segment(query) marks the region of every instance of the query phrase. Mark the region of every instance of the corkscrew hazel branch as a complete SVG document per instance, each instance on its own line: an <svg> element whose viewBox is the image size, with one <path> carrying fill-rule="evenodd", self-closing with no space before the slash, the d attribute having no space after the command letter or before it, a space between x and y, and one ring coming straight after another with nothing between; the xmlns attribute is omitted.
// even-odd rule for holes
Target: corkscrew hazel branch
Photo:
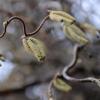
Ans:
<svg viewBox="0 0 100 100"><path fill-rule="evenodd" d="M26 28L24 20L17 16L14 16L9 19L3 23L4 25L4 31L0 36L1 39L6 33L8 25L12 22L10 21L17 20L18 20L22 23L23 27L23 32L26 37L29 36L35 35L42 27L46 20L48 20L49 16L47 15L42 21L36 30L30 33L28 33L26 32Z"/></svg>
<svg viewBox="0 0 100 100"><path fill-rule="evenodd" d="M74 67L77 62L78 58L78 51L80 47L79 45L76 45L74 49L74 53L73 51L74 55L72 62L67 66L66 65L63 71L62 70L62 75L66 81L67 80L73 82L93 82L96 83L100 88L100 79L95 78L93 77L89 77L81 79L78 79L70 76L68 73L69 70Z"/></svg>
<svg viewBox="0 0 100 100"><path fill-rule="evenodd" d="M50 100L54 100L53 94L52 91L53 84L53 80L56 79L57 76L59 76L59 72L57 73L56 73L52 80L50 82L48 88L48 99Z"/></svg>

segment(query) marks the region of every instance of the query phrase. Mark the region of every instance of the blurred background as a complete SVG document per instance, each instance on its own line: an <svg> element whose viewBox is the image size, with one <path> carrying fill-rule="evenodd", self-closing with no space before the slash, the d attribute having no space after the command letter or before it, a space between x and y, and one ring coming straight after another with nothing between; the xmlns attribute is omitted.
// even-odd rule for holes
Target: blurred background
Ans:
<svg viewBox="0 0 100 100"><path fill-rule="evenodd" d="M73 57L73 53L72 55L74 44L65 37L60 24L49 20L50 21L47 21L43 27L35 37L43 41L44 42L47 49L46 56L46 60L42 63L38 62L32 55L26 53L22 45L21 37L23 33L21 24L17 20L16 22L14 21L8 26L7 30L7 34L1 39L0 40L0 54L3 54L5 58L5 62L0 61L1 66L0 69L0 100L48 100L47 93L48 86L53 77L57 72L63 70L64 66L69 64ZM78 22L82 23L85 22L89 23L93 25L99 30L100 28L100 0L0 0L0 33L4 32L3 31L3 27L2 23L13 15L21 17L25 22L27 28L27 32L31 32L35 30L44 17L47 15L47 11L48 9L57 10L62 10L74 16ZM99 78L100 78L100 44L92 44L94 45L89 45L86 47L81 51L80 52L79 61L75 67L75 71L72 71L74 77L82 77L93 76ZM54 100L100 100L100 88L98 88L95 84L91 83L73 83L67 82L72 86L72 90L67 93L59 91L58 90L54 88L53 92L54 94Z"/></svg>

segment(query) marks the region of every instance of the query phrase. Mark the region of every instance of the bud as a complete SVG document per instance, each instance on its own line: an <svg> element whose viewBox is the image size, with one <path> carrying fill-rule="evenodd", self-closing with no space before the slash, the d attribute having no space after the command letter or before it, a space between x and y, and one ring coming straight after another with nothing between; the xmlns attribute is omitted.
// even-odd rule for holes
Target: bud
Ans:
<svg viewBox="0 0 100 100"><path fill-rule="evenodd" d="M59 90L66 92L70 91L72 88L71 86L66 83L61 79L59 78L57 78L53 80L53 83L54 87L55 87Z"/></svg>
<svg viewBox="0 0 100 100"><path fill-rule="evenodd" d="M96 29L97 28L92 25L87 23L82 23L78 25L80 26L79 27L83 30L84 30L84 31L86 34L86 36L89 40L90 41L93 43L100 41L100 34L98 30Z"/></svg>
<svg viewBox="0 0 100 100"><path fill-rule="evenodd" d="M4 62L5 62L5 58L1 53L0 55L0 60Z"/></svg>
<svg viewBox="0 0 100 100"><path fill-rule="evenodd" d="M89 41L86 37L84 32L80 30L81 29L77 27L77 26L73 24L69 26L64 26L64 28L63 29L65 34L69 39L82 45L87 44Z"/></svg>
<svg viewBox="0 0 100 100"><path fill-rule="evenodd" d="M86 44L90 41L89 40L86 36L86 34L80 29L82 28L80 28L76 25L77 24L73 22L75 22L75 18L67 13L63 11L56 11L50 10L49 13L49 18L52 20L57 21L63 23L63 30L66 36L73 41L78 43L82 45Z"/></svg>
<svg viewBox="0 0 100 100"><path fill-rule="evenodd" d="M5 62L5 58L1 53L0 56L0 61ZM2 65L3 64L0 64L0 68Z"/></svg>
<svg viewBox="0 0 100 100"><path fill-rule="evenodd" d="M97 33L97 29L92 25L88 23L80 23L79 26L81 29L88 33L96 35Z"/></svg>
<svg viewBox="0 0 100 100"><path fill-rule="evenodd" d="M9 22L5 21L3 23L3 27L5 27L8 23Z"/></svg>
<svg viewBox="0 0 100 100"><path fill-rule="evenodd" d="M66 23L70 24L71 23L76 20L75 19L75 18L70 15L67 13L63 11L57 11L49 10L49 17L51 20L58 21L59 22L63 20L67 22Z"/></svg>
<svg viewBox="0 0 100 100"><path fill-rule="evenodd" d="M43 61L45 58L45 48L42 42L39 40L32 37L25 37L23 38L22 39L23 45L26 51L33 55L37 58L38 61Z"/></svg>

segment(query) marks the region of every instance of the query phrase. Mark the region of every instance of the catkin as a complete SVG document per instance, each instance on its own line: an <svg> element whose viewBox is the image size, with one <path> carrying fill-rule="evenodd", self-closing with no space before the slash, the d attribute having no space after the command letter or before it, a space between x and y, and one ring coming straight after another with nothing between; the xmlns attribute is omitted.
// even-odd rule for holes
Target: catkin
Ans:
<svg viewBox="0 0 100 100"><path fill-rule="evenodd" d="M32 37L26 37L22 39L23 45L26 51L30 53L36 57L38 61L43 61L45 58L45 48L42 42L39 40Z"/></svg>
<svg viewBox="0 0 100 100"><path fill-rule="evenodd" d="M79 27L76 28L72 26L68 27L65 27L64 32L67 37L72 41L77 42L79 44L83 45L88 43L89 41L88 40L78 28Z"/></svg>
<svg viewBox="0 0 100 100"><path fill-rule="evenodd" d="M64 20L69 24L73 22L73 21L76 19L67 13L63 11L56 11L50 10L49 13L49 17L51 20L60 21L63 19Z"/></svg>
<svg viewBox="0 0 100 100"><path fill-rule="evenodd" d="M55 87L59 90L66 92L67 92L72 89L72 87L66 83L61 79L59 78L57 78L53 80L53 83L54 87Z"/></svg>

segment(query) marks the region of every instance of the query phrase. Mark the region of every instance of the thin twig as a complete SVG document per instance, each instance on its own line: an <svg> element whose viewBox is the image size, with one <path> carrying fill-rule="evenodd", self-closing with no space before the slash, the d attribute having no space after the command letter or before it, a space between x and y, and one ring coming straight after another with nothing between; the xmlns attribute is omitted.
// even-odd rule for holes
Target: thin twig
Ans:
<svg viewBox="0 0 100 100"><path fill-rule="evenodd" d="M25 24L23 20L19 17L18 16L14 16L12 17L8 20L5 22L4 31L1 35L0 38L1 38L6 34L7 28L11 21L13 21L15 19L21 21L21 22L23 25L23 31L25 35L26 36L27 36Z"/></svg>
<svg viewBox="0 0 100 100"><path fill-rule="evenodd" d="M51 80L50 84L49 82L48 91L48 100L54 100L53 97L52 90L53 80Z"/></svg>
<svg viewBox="0 0 100 100"><path fill-rule="evenodd" d="M31 36L36 34L42 27L46 20L48 20L49 16L46 16L40 24L36 30L30 33L28 33L26 32L26 28L24 20L17 16L14 16L12 17L5 22L4 31L1 35L0 38L2 38L6 33L8 25L12 22L10 21L16 20L18 20L22 23L23 27L23 32L25 36Z"/></svg>
<svg viewBox="0 0 100 100"><path fill-rule="evenodd" d="M100 88L100 80L93 77L89 77L81 79L82 78L79 79L72 77L68 74L69 70L74 67L77 62L78 58L78 51L80 47L81 46L76 45L74 49L74 53L73 51L74 56L72 62L67 66L65 66L64 71L63 69L62 75L66 81L67 80L73 82L93 82L96 83Z"/></svg>
<svg viewBox="0 0 100 100"><path fill-rule="evenodd" d="M36 34L42 27L43 25L46 21L47 20L49 19L49 15L47 15L42 21L36 30L32 32L27 34L29 36Z"/></svg>
<svg viewBox="0 0 100 100"><path fill-rule="evenodd" d="M49 84L48 89L48 96L49 100L54 100L52 92L53 82L59 75L59 72L57 72L55 76L53 78Z"/></svg>

